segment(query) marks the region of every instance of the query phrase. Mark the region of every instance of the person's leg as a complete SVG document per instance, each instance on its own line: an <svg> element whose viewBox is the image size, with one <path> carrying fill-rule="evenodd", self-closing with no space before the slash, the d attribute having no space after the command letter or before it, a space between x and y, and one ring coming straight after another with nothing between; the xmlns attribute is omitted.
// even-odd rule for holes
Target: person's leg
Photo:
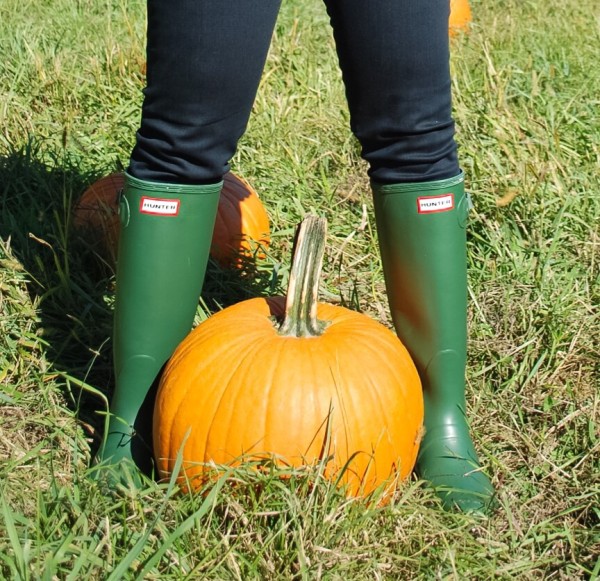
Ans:
<svg viewBox="0 0 600 581"><path fill-rule="evenodd" d="M281 0L148 0L147 77L141 124L130 162L129 173L138 179L171 183L205 184L218 182L228 169L228 163L236 148L238 140L245 130L263 69Z"/></svg>
<svg viewBox="0 0 600 581"><path fill-rule="evenodd" d="M410 351L421 376L425 399L425 435L421 445L417 468L421 476L435 487L446 506L457 506L465 510L486 510L494 493L489 480L482 472L471 440L465 414L466 317L467 313L466 242L465 228L468 205L458 162L451 111L448 35L449 0L381 0L367 3L361 0L326 0L333 27L350 108L352 128L362 146L363 157L369 162L378 234L391 313L397 334Z"/></svg>
<svg viewBox="0 0 600 581"><path fill-rule="evenodd" d="M351 128L361 143L363 157L370 163L369 176L377 183L407 183L441 179L457 175L459 171L451 112L448 33L449 0L377 0L370 2L355 0L325 0L331 20L351 114Z"/></svg>
<svg viewBox="0 0 600 581"><path fill-rule="evenodd" d="M264 64L280 0L148 0L147 84L140 127L128 170L121 202L121 232L117 267L114 342L115 388L111 403L109 428L96 459L102 466L130 459L145 472L151 471L151 423L154 394L152 388L162 367L177 345L190 330L200 294L212 236L222 178L247 123Z"/></svg>

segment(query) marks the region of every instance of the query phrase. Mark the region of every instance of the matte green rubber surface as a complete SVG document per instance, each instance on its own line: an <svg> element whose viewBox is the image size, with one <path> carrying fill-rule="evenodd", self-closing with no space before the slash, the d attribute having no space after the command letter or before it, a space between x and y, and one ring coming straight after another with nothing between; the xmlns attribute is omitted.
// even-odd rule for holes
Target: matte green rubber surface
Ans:
<svg viewBox="0 0 600 581"><path fill-rule="evenodd" d="M434 487L447 508L456 507L466 511L486 512L495 494L490 481L482 471L473 445L465 415L465 377L467 334L466 226L469 201L464 192L463 174L455 178L427 183L387 185L373 184L376 220L389 301L394 325L398 335L411 353L422 379L425 402L425 432L417 463L417 472Z"/></svg>
<svg viewBox="0 0 600 581"><path fill-rule="evenodd" d="M126 175L126 182L120 205L121 229L116 282L117 289L114 322L114 353L115 387L111 405L109 426L95 463L113 464L123 461L131 461L143 472L150 473L152 469L151 427L156 379L161 369L179 343L191 329L203 283L222 184L194 186L149 183Z"/></svg>

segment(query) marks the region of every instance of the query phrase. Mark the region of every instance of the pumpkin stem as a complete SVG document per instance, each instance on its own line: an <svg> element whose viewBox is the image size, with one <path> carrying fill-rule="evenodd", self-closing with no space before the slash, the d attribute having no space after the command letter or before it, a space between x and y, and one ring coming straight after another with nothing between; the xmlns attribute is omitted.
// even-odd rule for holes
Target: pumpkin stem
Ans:
<svg viewBox="0 0 600 581"><path fill-rule="evenodd" d="M298 337L316 337L321 335L327 323L317 319L317 310L319 281L323 260L327 227L326 219L313 215L307 215L299 226L294 248L292 266L287 291L285 314L283 320L278 329L279 335Z"/></svg>

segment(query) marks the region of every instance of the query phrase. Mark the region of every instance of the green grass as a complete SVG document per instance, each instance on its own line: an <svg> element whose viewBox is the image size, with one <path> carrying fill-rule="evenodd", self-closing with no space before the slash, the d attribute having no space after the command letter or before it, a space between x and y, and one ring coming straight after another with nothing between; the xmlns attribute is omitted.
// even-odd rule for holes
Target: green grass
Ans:
<svg viewBox="0 0 600 581"><path fill-rule="evenodd" d="M240 469L199 496L183 496L170 484L151 483L135 494L111 494L86 476L112 383L110 335L114 274L92 243L74 230L70 213L75 200L94 179L126 164L138 122L144 63L144 2L4 0L0 7L0 373L0 577L10 579L132 578L301 579L588 579L600 576L600 358L598 305L600 301L600 122L599 15L595 0L472 2L475 22L470 33L453 41L454 104L462 162L475 205L469 231L470 283L469 410L477 446L499 492L500 509L487 520L441 511L433 494L414 479L404 485L390 506L379 508L348 500L317 474L294 473L284 482L271 473ZM320 1L297 0L284 3L252 119L232 166L256 187L270 212L274 237L271 252L252 279L242 279L210 266L200 314L253 294L279 292L286 282L293 228L309 209L327 217L330 227L322 297L351 306L390 325L364 163L348 130L348 115L327 19Z"/></svg>

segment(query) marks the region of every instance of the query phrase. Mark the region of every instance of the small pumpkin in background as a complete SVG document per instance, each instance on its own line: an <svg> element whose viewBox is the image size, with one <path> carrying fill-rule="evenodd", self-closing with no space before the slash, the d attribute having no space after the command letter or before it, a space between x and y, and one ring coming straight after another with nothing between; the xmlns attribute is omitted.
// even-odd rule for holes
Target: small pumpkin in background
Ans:
<svg viewBox="0 0 600 581"><path fill-rule="evenodd" d="M221 192L213 234L210 253L213 258L222 266L227 267L235 266L242 267L245 261L252 260L256 257L265 258L264 248L268 248L270 241L270 225L268 215L258 195L248 182L229 171L224 177L224 184Z"/></svg>
<svg viewBox="0 0 600 581"><path fill-rule="evenodd" d="M90 235L90 239L98 250L107 255L108 259L113 266L116 262L119 234L119 218L118 214L119 194L124 185L124 175L120 172L115 172L101 178L88 187L79 199L74 210L74 226L80 230L87 231Z"/></svg>
<svg viewBox="0 0 600 581"><path fill-rule="evenodd" d="M395 490L398 482L412 472L419 447L423 421L423 398L418 371L404 346L392 331L369 317L345 308L317 302L318 282L324 249L325 221L310 215L300 227L286 298L253 298L226 308L200 324L179 344L161 376L154 410L153 429L154 452L160 477L170 479L181 453L181 472L176 476L183 490L196 490L226 467L267 459L282 467L301 467L324 463L324 475L344 485L349 496L365 496L381 486L384 500Z"/></svg>
<svg viewBox="0 0 600 581"><path fill-rule="evenodd" d="M211 246L211 255L222 267L242 267L246 261L265 257L264 250L270 244L270 225L267 213L255 190L244 180L233 173L229 172L225 175L223 188L221 192ZM78 201L74 211L74 224L76 228L88 230L101 245L113 265L116 261L117 250L120 228L118 212L118 199L125 182L124 173L116 172L103 177L95 182L86 190Z"/></svg>
<svg viewBox="0 0 600 581"><path fill-rule="evenodd" d="M455 36L460 32L466 30L472 21L472 15L469 0L450 0L450 6L449 29L450 36Z"/></svg>

